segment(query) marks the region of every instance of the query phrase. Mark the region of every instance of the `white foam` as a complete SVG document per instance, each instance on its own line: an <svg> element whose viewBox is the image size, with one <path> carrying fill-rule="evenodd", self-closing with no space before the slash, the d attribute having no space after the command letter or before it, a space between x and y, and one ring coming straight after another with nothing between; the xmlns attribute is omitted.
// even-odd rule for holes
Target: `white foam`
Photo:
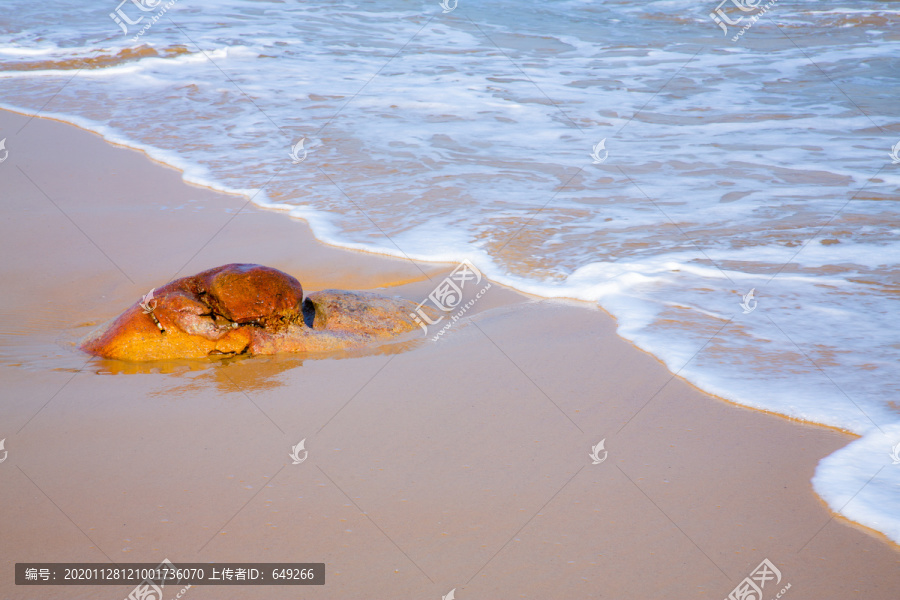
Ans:
<svg viewBox="0 0 900 600"><path fill-rule="evenodd" d="M880 464L881 430L893 432L900 419L889 403L900 389L893 372L899 357L892 293L900 248L891 201L900 179L887 154L896 141L877 130L893 125L890 100L872 95L864 116L845 101L887 82L900 43L835 32L813 50L817 63L855 73L837 89L794 47L761 52L752 45L711 47L696 55L696 37L722 34L708 18L683 26L694 17L697 5L678 0L612 5L577 1L531 10L520 2L470 7L478 22L441 16L436 2L420 11L394 0L362 13L309 2L262 12L245 0L222 0L215 15L179 2L174 9L193 41L186 56L148 57L97 70L0 71L0 90L7 109L43 108L49 88L59 92L43 115L74 123L184 171L186 181L251 198L257 204L307 221L319 239L334 245L418 260L474 262L490 279L534 295L595 301L617 317L620 334L658 357L673 371L712 393L741 404L856 432L863 437L822 462L813 484L835 511L848 491ZM21 33L0 35L0 56L84 58L98 51L113 56L131 43L112 21L56 8L70 19L48 25L38 14L55 6L53 0L39 9L21 2ZM848 505L845 514L900 541L894 471L884 471ZM809 27L844 9L809 11L816 3L800 2L797 6L777 5L777 18ZM161 19L137 42L161 49L185 43L182 34ZM300 165L289 164L288 150L302 137L309 155ZM608 161L592 165L591 148L605 138ZM745 315L740 303L752 287L758 307ZM746 35L765 37L769 27L762 21Z"/></svg>
<svg viewBox="0 0 900 600"><path fill-rule="evenodd" d="M893 508L900 493L900 427L894 425L868 434L821 460L812 480L815 490L835 511L847 518L882 532L895 542L900 540L900 523Z"/></svg>

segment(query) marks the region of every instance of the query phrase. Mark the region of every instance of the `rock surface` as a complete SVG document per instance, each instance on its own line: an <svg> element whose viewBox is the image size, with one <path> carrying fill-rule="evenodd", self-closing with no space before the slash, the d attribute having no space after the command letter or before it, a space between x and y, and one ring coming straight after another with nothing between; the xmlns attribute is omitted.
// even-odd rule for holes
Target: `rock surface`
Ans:
<svg viewBox="0 0 900 600"><path fill-rule="evenodd" d="M357 347L392 338L418 328L410 315L417 306L411 301L365 292L328 290L312 293L304 302L302 286L296 278L272 268L250 264L229 264L174 281L146 296L100 330L92 334L82 342L81 348L91 354L106 358L137 361L244 354L274 354L280 352L325 352Z"/></svg>

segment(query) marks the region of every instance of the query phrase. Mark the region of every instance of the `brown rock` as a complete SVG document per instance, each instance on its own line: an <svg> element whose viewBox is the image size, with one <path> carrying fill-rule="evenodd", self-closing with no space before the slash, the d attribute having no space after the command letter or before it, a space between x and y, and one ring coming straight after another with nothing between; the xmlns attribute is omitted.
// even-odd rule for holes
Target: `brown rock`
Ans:
<svg viewBox="0 0 900 600"><path fill-rule="evenodd" d="M347 291L330 289L312 293L304 304L304 311L314 310L313 329L320 330L339 331L356 334L363 333L379 337L391 336L408 331L416 326L410 314L415 310L416 305L408 301L367 292Z"/></svg>
<svg viewBox="0 0 900 600"><path fill-rule="evenodd" d="M280 352L327 352L364 345L394 337L417 328L411 316L417 305L409 301L365 292L330 290L313 293L303 302L302 286L294 277L272 268L248 264L230 264L176 280L155 291L149 303L150 313L138 302L109 324L83 341L81 349L101 357L135 361L202 357L225 354L272 354Z"/></svg>
<svg viewBox="0 0 900 600"><path fill-rule="evenodd" d="M231 264L197 274L194 279L195 291L202 301L209 306L213 313L240 324L255 323L267 328L278 328L285 327L300 315L303 293L301 285L294 277L275 269L258 265Z"/></svg>

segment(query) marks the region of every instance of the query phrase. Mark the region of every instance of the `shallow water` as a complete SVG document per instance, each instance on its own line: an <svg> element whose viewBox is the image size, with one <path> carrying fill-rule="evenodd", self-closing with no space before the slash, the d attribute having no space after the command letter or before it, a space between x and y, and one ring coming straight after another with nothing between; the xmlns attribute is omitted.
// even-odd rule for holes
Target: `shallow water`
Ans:
<svg viewBox="0 0 900 600"><path fill-rule="evenodd" d="M165 2L144 13L132 1L118 6L130 20L144 19L124 33L109 15L118 5L99 1L84 10L58 0L36 4L14 0L0 20L0 100L5 107L67 119L185 170L187 180L249 194L257 204L279 208L310 222L319 238L339 245L428 260L471 260L490 278L530 293L593 300L618 317L620 334L662 359L672 371L731 401L857 432L864 438L823 461L813 484L833 508L900 541L900 465L892 464L891 447L900 443L898 296L900 285L897 196L900 168L889 155L900 136L896 105L899 11L865 0L843 10L815 2L776 3L735 42L709 17L715 2L465 2L445 14L437 2L275 3L223 0L212 10L181 0L135 39ZM13 132L0 132L13 152ZM728 18L741 16L729 1Z"/></svg>

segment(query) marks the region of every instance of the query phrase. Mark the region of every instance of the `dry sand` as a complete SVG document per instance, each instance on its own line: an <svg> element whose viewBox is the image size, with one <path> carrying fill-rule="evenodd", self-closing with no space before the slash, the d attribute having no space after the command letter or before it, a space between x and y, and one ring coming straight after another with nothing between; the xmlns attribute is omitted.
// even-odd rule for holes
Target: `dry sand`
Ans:
<svg viewBox="0 0 900 600"><path fill-rule="evenodd" d="M376 289L420 302L452 265L420 264L329 247L315 241L305 223L247 205L247 200L183 184L178 172L67 124L0 111L0 138L7 137L8 158L0 167L2 282L0 439L6 438L7 459L0 467L0 598L124 598L131 587L15 587L13 563L24 562L326 562L326 585L313 587L193 587L182 597L190 600L239 598L438 599L454 588L457 600L519 598L722 599L766 557L782 571L782 583L765 587L766 600L790 583L784 598L896 599L900 583L900 552L880 536L833 516L809 484L818 460L853 440L847 434L733 406L698 390L616 335L614 320L590 304L532 299L496 285L438 342L423 338L362 353L322 359L293 355L138 366L88 358L73 346L80 337L168 279L229 262L259 262L298 276L307 291L325 288ZM309 458L295 466L287 454L305 437ZM587 455L604 438L609 458L595 466Z"/></svg>

